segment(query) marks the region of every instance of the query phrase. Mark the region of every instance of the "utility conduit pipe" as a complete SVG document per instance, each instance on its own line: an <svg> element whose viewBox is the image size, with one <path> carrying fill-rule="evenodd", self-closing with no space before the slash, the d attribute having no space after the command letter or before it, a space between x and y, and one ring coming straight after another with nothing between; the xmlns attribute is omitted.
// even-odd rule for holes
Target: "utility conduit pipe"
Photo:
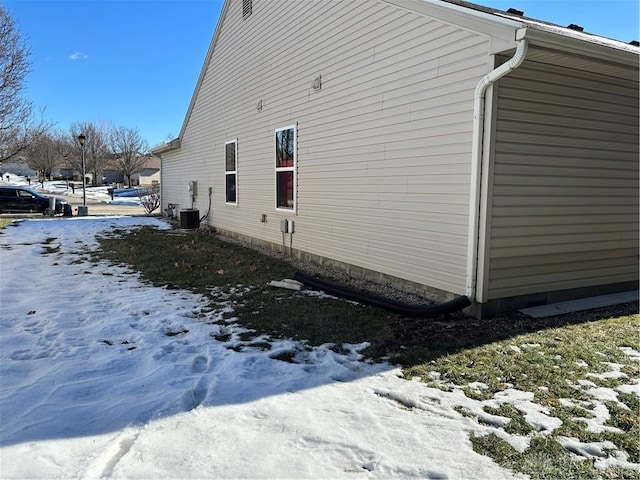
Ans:
<svg viewBox="0 0 640 480"><path fill-rule="evenodd" d="M475 88L473 126L470 191L470 198L466 281L466 295L471 302L475 301L476 297L478 245L481 185L481 178L483 154L484 121L485 107L485 97L488 87L507 74L520 66L523 62L527 53L528 45L525 35L527 29L519 29L516 33L516 38L519 42L514 56L507 62L501 65L483 77Z"/></svg>

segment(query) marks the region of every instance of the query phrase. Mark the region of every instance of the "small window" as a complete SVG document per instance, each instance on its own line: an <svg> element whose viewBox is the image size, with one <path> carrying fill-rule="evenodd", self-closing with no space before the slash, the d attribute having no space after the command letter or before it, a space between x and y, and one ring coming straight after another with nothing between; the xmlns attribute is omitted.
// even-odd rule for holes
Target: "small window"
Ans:
<svg viewBox="0 0 640 480"><path fill-rule="evenodd" d="M225 202L228 204L237 204L237 140L233 140L225 143Z"/></svg>
<svg viewBox="0 0 640 480"><path fill-rule="evenodd" d="M243 0L243 18L247 17L247 16L251 15L252 11L252 0Z"/></svg>
<svg viewBox="0 0 640 480"><path fill-rule="evenodd" d="M275 149L276 199L276 209L295 210L296 204L296 126L289 126L275 131Z"/></svg>

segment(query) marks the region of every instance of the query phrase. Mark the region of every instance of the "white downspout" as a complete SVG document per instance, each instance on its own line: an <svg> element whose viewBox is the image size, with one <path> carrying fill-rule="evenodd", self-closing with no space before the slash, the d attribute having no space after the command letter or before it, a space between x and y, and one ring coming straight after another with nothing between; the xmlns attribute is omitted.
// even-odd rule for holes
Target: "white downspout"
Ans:
<svg viewBox="0 0 640 480"><path fill-rule="evenodd" d="M519 42L514 56L507 62L501 65L482 78L475 89L473 126L470 191L469 227L468 232L467 267L466 276L466 296L473 302L476 296L478 247L481 182L483 147L485 100L486 91L488 87L505 75L517 68L523 63L528 49L527 41L524 37L527 29L521 29L516 32L516 38Z"/></svg>

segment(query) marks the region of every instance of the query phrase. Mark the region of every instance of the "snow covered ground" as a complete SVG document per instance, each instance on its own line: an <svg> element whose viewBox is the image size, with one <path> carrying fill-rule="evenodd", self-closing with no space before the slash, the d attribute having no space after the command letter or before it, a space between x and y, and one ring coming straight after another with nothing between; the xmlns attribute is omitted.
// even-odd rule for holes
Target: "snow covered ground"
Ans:
<svg viewBox="0 0 640 480"><path fill-rule="evenodd" d="M493 461L472 451L469 435L495 433L522 451L530 439L509 435L502 430L508 419L483 412L482 406L512 402L541 433L553 431L561 422L533 402L533 394L509 390L486 402L471 400L460 391L446 392L401 378L400 371L388 365L367 363L357 352L365 345L353 345L348 354L338 354L323 346L309 350L290 340L270 341L272 349L264 350L244 344L239 335L244 329L232 319L221 322L222 314L231 308L222 296L213 311L205 298L192 293L148 286L125 267L90 262L88 252L97 247L97 234L146 225L169 228L162 220L148 217L77 217L29 219L3 229L0 234L0 425L0 478L362 478L483 479L522 478L496 465ZM611 446L585 445L567 438L566 446L592 454ZM285 351L296 352L296 364L272 358ZM457 412L456 406L481 415L486 425Z"/></svg>

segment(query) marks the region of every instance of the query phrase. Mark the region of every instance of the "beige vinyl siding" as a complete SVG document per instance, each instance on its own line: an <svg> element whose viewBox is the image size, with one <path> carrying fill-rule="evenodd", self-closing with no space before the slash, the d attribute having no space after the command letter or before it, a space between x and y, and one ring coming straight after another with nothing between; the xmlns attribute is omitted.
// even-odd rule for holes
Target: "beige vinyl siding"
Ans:
<svg viewBox="0 0 640 480"><path fill-rule="evenodd" d="M175 178L188 172L202 180L196 205L201 211L207 207L206 187L213 186L213 206L209 222L219 228L278 244L282 242L280 219L294 219L293 248L458 294L464 293L465 277L473 93L478 80L491 69L488 38L374 0L364 1L315 0L254 2L252 15L242 20L242 1L235 0L228 3L214 49L185 125ZM297 212L275 211L274 130L297 124ZM224 205L224 141L238 138L238 206ZM314 91L312 83L321 74L322 88ZM262 214L267 214L266 224L260 221Z"/></svg>
<svg viewBox="0 0 640 480"><path fill-rule="evenodd" d="M638 82L564 67L526 61L524 65L499 81L495 141L495 155L489 253L488 299L498 298L633 281L638 280L638 134ZM573 58L557 56L569 64Z"/></svg>
<svg viewBox="0 0 640 480"><path fill-rule="evenodd" d="M192 177L189 169L185 167L185 163L180 157L179 152L174 152L162 153L161 178L161 195L162 209L166 208L169 203L177 205L179 209L191 208L191 200L187 188L189 181L198 179Z"/></svg>

